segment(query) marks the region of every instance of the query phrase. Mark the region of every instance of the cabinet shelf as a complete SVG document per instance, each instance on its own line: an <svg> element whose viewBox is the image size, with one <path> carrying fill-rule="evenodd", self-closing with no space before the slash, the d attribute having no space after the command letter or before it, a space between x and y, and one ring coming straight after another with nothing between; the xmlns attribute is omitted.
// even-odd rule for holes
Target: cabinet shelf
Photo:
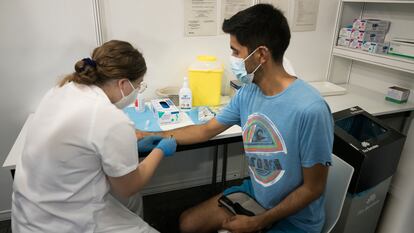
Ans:
<svg viewBox="0 0 414 233"><path fill-rule="evenodd" d="M411 93L407 104L394 104L389 102L384 99L390 86L399 86L413 90L414 88L414 59L388 54L379 54L371 53L358 49L354 49L337 45L338 38L341 28L347 27L352 23L354 19L379 19L391 22L391 26L387 35L387 40L394 38L414 38L414 31L410 29L414 27L414 0L340 0L338 7L334 33L332 40L329 64L326 76L326 80L335 84L341 84L347 91L345 95L331 96L327 96L328 102L332 103L335 109L343 109L349 107L353 104L358 105L372 113L385 114L404 111L412 111L414 108L414 97Z"/></svg>
<svg viewBox="0 0 414 233"><path fill-rule="evenodd" d="M361 50L353 49L344 47L336 46L333 50L333 55L339 57L346 58L362 62L376 65L396 70L401 71L407 72L413 74L414 74L414 59L406 58L401 57L393 55L386 55L369 53Z"/></svg>

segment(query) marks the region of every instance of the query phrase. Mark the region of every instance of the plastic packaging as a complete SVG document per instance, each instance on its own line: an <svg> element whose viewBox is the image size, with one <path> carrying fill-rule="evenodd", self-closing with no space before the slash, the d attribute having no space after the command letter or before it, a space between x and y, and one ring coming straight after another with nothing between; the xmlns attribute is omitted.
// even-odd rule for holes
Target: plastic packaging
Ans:
<svg viewBox="0 0 414 233"><path fill-rule="evenodd" d="M166 98L167 99L157 99L151 100L152 110L154 115L157 120L158 118L158 123L161 125L176 123L180 123L180 117L179 110L170 99Z"/></svg>
<svg viewBox="0 0 414 233"><path fill-rule="evenodd" d="M188 78L184 76L184 80L183 85L179 92L179 106L182 111L190 111L192 108L192 92L190 88L189 89Z"/></svg>
<svg viewBox="0 0 414 233"><path fill-rule="evenodd" d="M198 119L200 122L204 122L208 121L214 117L216 115L207 107L203 106L198 108Z"/></svg>

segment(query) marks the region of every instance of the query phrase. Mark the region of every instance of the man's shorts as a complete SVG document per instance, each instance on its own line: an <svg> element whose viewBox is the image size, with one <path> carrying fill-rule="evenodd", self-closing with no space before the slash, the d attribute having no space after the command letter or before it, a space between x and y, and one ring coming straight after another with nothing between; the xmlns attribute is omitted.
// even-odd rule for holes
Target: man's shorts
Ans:
<svg viewBox="0 0 414 233"><path fill-rule="evenodd" d="M280 221L279 221L272 226L269 230L265 231L265 233L306 233L306 232L290 223L288 220L284 219ZM223 194L226 195L236 192L243 192L247 194L251 197L256 199L254 193L251 181L250 179L247 179L243 181L243 183L239 186L234 186L224 190Z"/></svg>

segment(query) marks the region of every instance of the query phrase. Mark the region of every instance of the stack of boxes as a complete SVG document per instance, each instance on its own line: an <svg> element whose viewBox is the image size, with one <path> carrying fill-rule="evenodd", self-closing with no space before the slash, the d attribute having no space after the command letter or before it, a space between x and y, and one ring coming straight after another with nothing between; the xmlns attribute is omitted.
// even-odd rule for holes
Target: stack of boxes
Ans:
<svg viewBox="0 0 414 233"><path fill-rule="evenodd" d="M343 46L355 49L360 49L367 52L374 53L382 54L387 53L389 47L389 43L385 42L385 38L390 26L390 22L382 20L374 19L355 19L351 27L342 28L339 33L338 46Z"/></svg>

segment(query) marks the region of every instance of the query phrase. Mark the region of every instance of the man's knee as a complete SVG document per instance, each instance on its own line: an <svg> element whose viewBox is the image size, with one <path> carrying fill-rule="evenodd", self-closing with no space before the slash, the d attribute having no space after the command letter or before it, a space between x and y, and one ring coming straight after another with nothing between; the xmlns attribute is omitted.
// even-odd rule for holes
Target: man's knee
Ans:
<svg viewBox="0 0 414 233"><path fill-rule="evenodd" d="M196 221L193 216L189 213L191 211L187 210L180 215L179 222L180 232L183 233L193 233L197 231Z"/></svg>

